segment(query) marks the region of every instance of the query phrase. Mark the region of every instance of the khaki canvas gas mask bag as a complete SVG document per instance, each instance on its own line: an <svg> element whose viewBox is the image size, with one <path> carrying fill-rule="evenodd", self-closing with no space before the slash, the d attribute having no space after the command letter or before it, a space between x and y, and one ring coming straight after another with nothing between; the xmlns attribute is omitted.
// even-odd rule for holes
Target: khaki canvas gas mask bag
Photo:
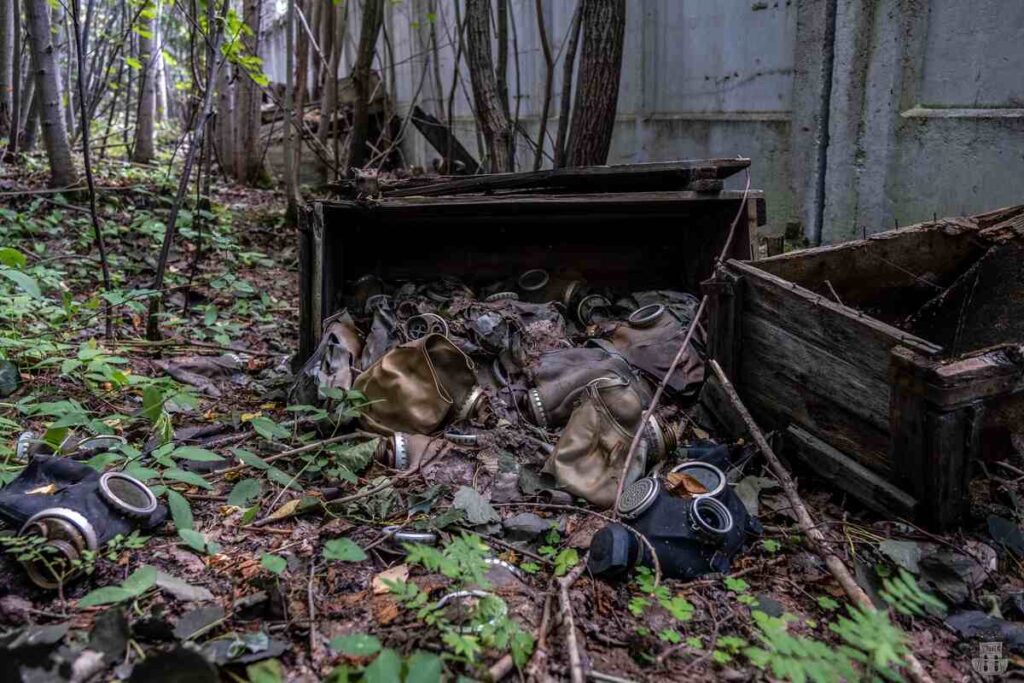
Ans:
<svg viewBox="0 0 1024 683"><path fill-rule="evenodd" d="M478 385L472 360L443 335L431 334L420 339L395 347L357 378L354 387L365 395L370 403L363 409L362 420L368 429L382 433L403 432L413 434L433 434L448 425L474 414L483 395Z"/></svg>
<svg viewBox="0 0 1024 683"><path fill-rule="evenodd" d="M603 377L631 378L633 373L628 363L617 355L612 355L599 348L571 348L543 354L528 370L533 385L524 398L525 411L536 425L546 428L556 428L565 424L582 394L593 380Z"/></svg>
<svg viewBox="0 0 1024 683"><path fill-rule="evenodd" d="M649 401L648 392L640 380L627 380L620 377L597 378L586 385L584 398L573 412L544 469L546 473L553 475L561 487L601 508L609 508L613 505L619 481L632 439ZM653 457L650 435L646 432L634 456L627 477L626 486L644 475Z"/></svg>
<svg viewBox="0 0 1024 683"><path fill-rule="evenodd" d="M651 303L635 310L625 322L603 323L599 326L599 338L591 339L588 343L612 353L618 353L633 366L644 372L652 382L661 383L684 339L691 318L682 320L671 304ZM683 395L695 393L703 382L705 367L699 349L703 347L705 334L698 324L690 343L667 385L672 392Z"/></svg>

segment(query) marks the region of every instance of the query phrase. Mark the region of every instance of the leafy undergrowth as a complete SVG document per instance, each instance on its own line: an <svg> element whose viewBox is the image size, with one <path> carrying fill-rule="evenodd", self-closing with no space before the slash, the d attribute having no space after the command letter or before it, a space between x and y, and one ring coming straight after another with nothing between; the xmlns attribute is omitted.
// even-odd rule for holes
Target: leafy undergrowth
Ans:
<svg viewBox="0 0 1024 683"><path fill-rule="evenodd" d="M173 189L164 171L109 164L99 169L99 201L113 278L111 292L102 289L89 219L81 197L11 193L33 180L31 163L3 179L0 236L0 357L16 365L19 387L0 400L0 478L6 484L25 464L15 449L19 434L28 430L58 449L69 436L118 435L125 444L88 462L97 469L121 469L147 482L170 511L168 522L147 532L124 536L83 557L60 592L33 587L16 560L39 558L39 545L5 537L0 620L6 630L32 625L32 649L16 638L0 639L11 660L63 680L89 655L103 677L157 680L169 670L201 680L302 680L433 681L462 675L483 680L507 654L513 669L567 679L569 658L551 580L578 565L599 520L570 511L558 515L524 501L495 509L468 486L502 468L504 454L483 452L464 482L399 478L372 462L373 437L338 439L316 427L324 410L286 403L298 320L296 232L283 226L281 199L271 193L217 186L209 208L186 207L170 263L161 343L144 341L149 288ZM570 597L588 671L635 680L770 677L790 680L901 679L905 653L913 651L940 680L969 673L974 650L942 628L942 605L895 565L882 545L893 536L922 539L913 528L856 516L834 525L867 583L878 583L882 612L851 609L819 560L807 551L771 479L759 478L752 494L768 530L734 565L730 576L658 584L647 570L618 585L593 580L583 573ZM551 528L518 547L495 538L497 518L528 510L547 517ZM399 548L383 529L393 523L441 535L441 545ZM844 516L823 490L808 499L836 521ZM330 411L357 411L360 396L338 393ZM104 335L108 303L115 335ZM553 630L538 633L547 609Z"/></svg>

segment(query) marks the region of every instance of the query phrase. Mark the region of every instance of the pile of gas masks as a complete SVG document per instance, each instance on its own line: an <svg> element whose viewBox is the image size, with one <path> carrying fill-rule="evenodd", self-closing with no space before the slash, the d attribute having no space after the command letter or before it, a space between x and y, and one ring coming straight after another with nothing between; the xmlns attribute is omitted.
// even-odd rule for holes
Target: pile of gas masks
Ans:
<svg viewBox="0 0 1024 683"><path fill-rule="evenodd" d="M663 575L670 578L688 579L714 572L727 573L733 559L742 549L750 535L760 535L762 529L757 519L749 515L737 494L730 488L726 474L728 459L726 448L710 448L697 459L688 460L668 470L665 476L644 477L625 488L616 509L625 524L612 523L598 531L591 543L588 567L594 575L611 579L623 577L637 565L653 566L650 548L638 538L634 531L644 536L656 554Z"/></svg>
<svg viewBox="0 0 1024 683"><path fill-rule="evenodd" d="M127 474L112 471L101 474L79 460L108 451L116 437L96 437L74 444L66 444L56 453L38 443L30 446L31 439L19 439L19 451L28 458L28 464L15 480L0 490L0 519L26 543L19 555L29 578L40 587L52 589L75 578L88 563L89 556L118 535L128 535L135 529L148 530L157 527L166 519L167 511L145 484Z"/></svg>
<svg viewBox="0 0 1024 683"><path fill-rule="evenodd" d="M366 400L359 417L361 427L386 436L379 455L387 466L411 470L477 441L497 424L509 426L552 443L544 469L561 488L604 509L612 505L633 435L640 429L642 438L626 483L636 480L675 448L679 407L694 399L704 379L701 328L667 383L666 406L641 424L654 389L666 374L698 307L696 297L678 291L620 293L594 286L576 273L553 273L536 268L504 280L471 286L449 277L430 282L386 282L375 276L365 276L347 286L343 309L326 321L319 347L300 372L293 401L309 403L353 390Z"/></svg>

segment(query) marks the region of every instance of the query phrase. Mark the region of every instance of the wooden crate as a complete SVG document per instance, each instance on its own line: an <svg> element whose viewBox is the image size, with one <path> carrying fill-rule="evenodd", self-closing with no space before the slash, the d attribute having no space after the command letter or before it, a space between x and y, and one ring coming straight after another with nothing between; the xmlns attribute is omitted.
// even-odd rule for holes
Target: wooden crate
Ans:
<svg viewBox="0 0 1024 683"><path fill-rule="evenodd" d="M734 259L720 265L705 286L709 299L709 350L734 381L744 401L764 427L785 432L787 452L841 489L888 516L916 517L938 527L954 524L962 517L971 463L984 451L991 456L1008 451L1014 435L1024 436L1024 254L1024 205L967 218L937 220L851 242L783 254L753 263ZM719 414L725 414L719 389L712 383L705 393L706 404ZM990 272L996 264L1006 272L994 275Z"/></svg>
<svg viewBox="0 0 1024 683"><path fill-rule="evenodd" d="M723 179L749 166L747 159L719 159L472 176L426 181L416 178L368 188L372 196L312 204L302 217L300 272L300 359L308 358L320 337L322 321L343 306L347 286L363 275L374 274L386 279L457 276L470 283L491 283L537 267L553 272L573 271L593 285L627 291L649 288L674 288L697 292L702 281L711 276L715 259L739 210L743 192L723 189ZM758 226L765 223L764 198L760 191L750 191L731 251L734 258L749 259L754 255ZM368 190L365 178L344 188L354 195Z"/></svg>

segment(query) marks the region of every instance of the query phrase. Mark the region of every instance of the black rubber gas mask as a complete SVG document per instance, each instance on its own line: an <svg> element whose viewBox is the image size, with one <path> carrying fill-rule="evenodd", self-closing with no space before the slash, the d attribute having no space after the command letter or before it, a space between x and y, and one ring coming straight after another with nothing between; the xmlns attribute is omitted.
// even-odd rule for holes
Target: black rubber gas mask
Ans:
<svg viewBox="0 0 1024 683"><path fill-rule="evenodd" d="M758 520L749 516L739 497L730 489L724 472L716 465L705 461L691 460L673 468L665 478L646 477L635 482L624 490L617 509L624 521L646 537L656 552L663 576L670 578L689 579L713 572L727 572L734 557L743 548L748 533L759 534L761 529ZM610 578L622 577L637 564L652 565L650 552L638 538L621 524L610 524L595 534L591 545L588 566L593 574Z"/></svg>
<svg viewBox="0 0 1024 683"><path fill-rule="evenodd" d="M119 534L128 534L136 529L151 529L163 523L167 515L166 507L159 504L150 489L137 479L119 472L108 472L101 475L89 466L66 457L36 455L17 478L0 491L0 519L18 531L18 536L37 536L46 539L36 557L23 562L31 581L44 588L54 588L74 576L73 562L83 558L86 551L95 551Z"/></svg>

